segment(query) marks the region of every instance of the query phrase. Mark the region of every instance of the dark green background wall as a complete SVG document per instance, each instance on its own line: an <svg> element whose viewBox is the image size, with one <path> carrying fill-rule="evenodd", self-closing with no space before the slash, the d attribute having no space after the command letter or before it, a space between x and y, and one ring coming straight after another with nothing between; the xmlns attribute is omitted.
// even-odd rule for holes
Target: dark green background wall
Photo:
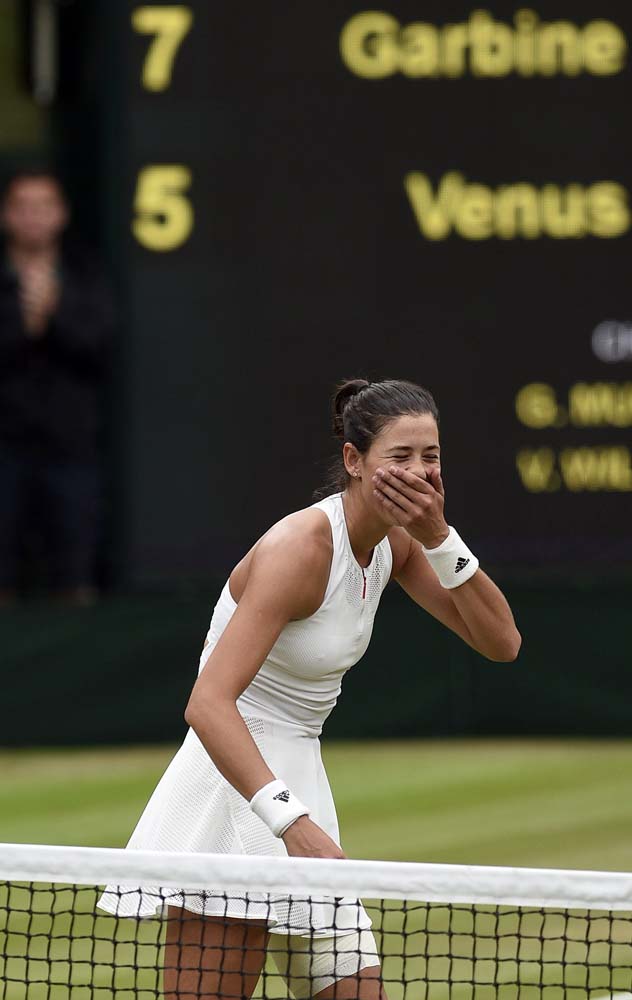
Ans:
<svg viewBox="0 0 632 1000"><path fill-rule="evenodd" d="M632 735L632 674L629 650L632 586L546 589L514 585L507 589L525 640L519 660L512 665L486 662L412 604L394 584L385 593L368 654L346 677L342 697L326 728L325 737L409 737L501 734ZM11 745L152 742L178 739L184 731L183 713L218 587L201 595L123 597L107 601L95 609L71 613L41 606L0 617L2 730L0 744Z"/></svg>

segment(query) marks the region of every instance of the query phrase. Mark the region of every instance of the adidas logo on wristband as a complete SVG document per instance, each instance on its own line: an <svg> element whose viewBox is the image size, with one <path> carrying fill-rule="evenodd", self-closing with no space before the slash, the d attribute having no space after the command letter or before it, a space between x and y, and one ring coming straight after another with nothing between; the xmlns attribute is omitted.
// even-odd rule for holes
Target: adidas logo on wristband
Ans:
<svg viewBox="0 0 632 1000"><path fill-rule="evenodd" d="M442 587L449 589L455 589L470 580L479 568L479 560L468 548L454 528L450 526L448 535L440 545L434 548L428 549L424 546L423 551L426 557L436 574Z"/></svg>
<svg viewBox="0 0 632 1000"><path fill-rule="evenodd" d="M291 793L283 780L277 778L261 788L250 800L251 809L276 837L281 837L290 826L300 817L309 815L309 809L300 802L296 795Z"/></svg>

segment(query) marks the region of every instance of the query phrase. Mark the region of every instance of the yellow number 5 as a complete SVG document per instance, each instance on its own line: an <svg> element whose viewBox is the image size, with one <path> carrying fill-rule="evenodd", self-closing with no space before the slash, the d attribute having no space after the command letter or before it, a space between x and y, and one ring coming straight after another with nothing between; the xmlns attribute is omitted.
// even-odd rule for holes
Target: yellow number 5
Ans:
<svg viewBox="0 0 632 1000"><path fill-rule="evenodd" d="M139 34L152 34L156 36L150 47L143 67L142 82L145 89L152 91L164 91L171 82L174 61L179 48L191 28L193 21L193 12L188 6L143 6L134 10L132 16L132 26Z"/></svg>
<svg viewBox="0 0 632 1000"><path fill-rule="evenodd" d="M134 235L140 244L148 249L158 252L164 252L176 249L186 242L194 226L194 214L192 206L186 194L192 183L192 173L187 167L180 165L146 166L139 174L134 203L135 215L132 225Z"/></svg>

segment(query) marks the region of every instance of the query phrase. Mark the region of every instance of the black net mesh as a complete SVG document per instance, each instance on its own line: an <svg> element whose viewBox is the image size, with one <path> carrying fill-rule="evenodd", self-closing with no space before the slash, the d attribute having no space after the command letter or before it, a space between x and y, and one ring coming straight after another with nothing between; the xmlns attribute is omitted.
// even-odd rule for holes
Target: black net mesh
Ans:
<svg viewBox="0 0 632 1000"><path fill-rule="evenodd" d="M99 889L36 883L0 882L0 1000L149 1000L153 998L263 998L341 996L367 1000L492 1000L558 1000L632 995L632 913L527 907L408 902L399 900L363 901L372 921L372 932L326 934L285 934L280 926L271 935L261 916L261 894L257 895L257 919L246 921L200 916L166 899L159 915L143 918L114 916L98 910ZM234 900L228 893L223 898L228 913ZM305 913L305 897L296 900L301 913ZM291 913L294 898L285 896ZM177 902L188 903L184 892ZM375 945L380 965L371 949ZM194 905L199 909L199 892Z"/></svg>

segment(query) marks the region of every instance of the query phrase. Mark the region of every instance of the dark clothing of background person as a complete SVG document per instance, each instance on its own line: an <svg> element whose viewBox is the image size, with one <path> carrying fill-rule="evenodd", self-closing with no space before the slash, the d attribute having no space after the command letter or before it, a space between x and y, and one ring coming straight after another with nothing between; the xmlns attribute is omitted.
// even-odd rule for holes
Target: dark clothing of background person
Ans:
<svg viewBox="0 0 632 1000"><path fill-rule="evenodd" d="M66 254L62 256L57 277L60 289L59 301L42 335L33 338L26 331L20 304L18 279L4 255L0 267L0 589L15 589L19 579L20 539L31 534L33 525L44 541L52 586L68 590L92 586L99 527L100 489L99 434L102 404L101 397L114 311L109 290L96 265L88 259Z"/></svg>

